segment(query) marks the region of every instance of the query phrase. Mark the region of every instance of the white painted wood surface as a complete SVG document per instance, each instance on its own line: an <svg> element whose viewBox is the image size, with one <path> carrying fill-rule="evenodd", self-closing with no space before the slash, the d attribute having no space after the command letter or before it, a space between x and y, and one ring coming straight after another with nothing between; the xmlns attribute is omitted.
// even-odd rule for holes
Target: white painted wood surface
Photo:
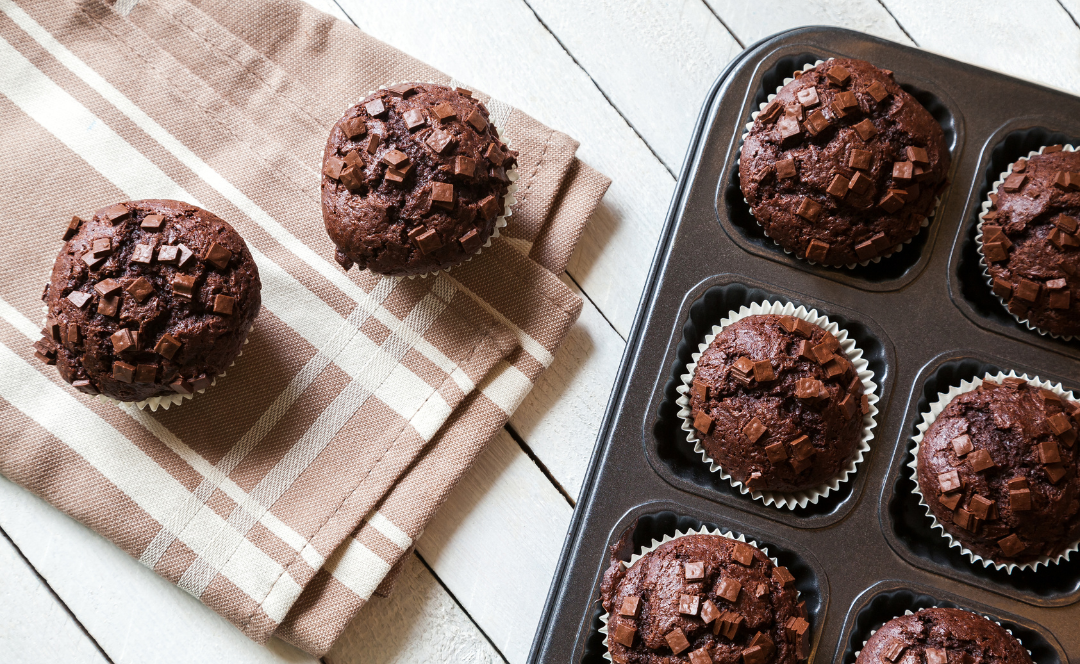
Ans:
<svg viewBox="0 0 1080 664"><path fill-rule="evenodd" d="M448 661L519 663L525 659L593 444L674 184L700 104L709 86L742 45L798 25L835 25L859 30L1072 91L1080 91L1080 0L1033 0L1024 3L972 0L932 3L909 0L680 0L489 0L368 2L364 0L306 0L311 4L517 107L582 141L579 156L615 180L567 269L587 299L582 316L554 363L509 423L538 463L505 432L495 439L419 541L391 598L373 600L347 630L327 660L335 664ZM279 642L257 647L205 607L143 568L96 535L4 480L0 480L0 524L114 661L310 662L310 658ZM54 632L79 628L53 599L18 633L19 643L34 643L33 625L49 625ZM98 663L102 658L95 648L61 660ZM43 588L28 584L20 593L26 607ZM0 653L17 642L0 628ZM23 581L5 579L1 593Z"/></svg>

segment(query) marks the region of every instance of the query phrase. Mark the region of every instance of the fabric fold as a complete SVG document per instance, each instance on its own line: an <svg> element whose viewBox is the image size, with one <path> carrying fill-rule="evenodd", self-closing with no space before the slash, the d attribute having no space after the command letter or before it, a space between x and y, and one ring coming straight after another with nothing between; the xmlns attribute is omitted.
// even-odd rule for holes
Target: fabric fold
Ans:
<svg viewBox="0 0 1080 664"><path fill-rule="evenodd" d="M343 271L333 262L319 207L319 159L327 133L345 107L381 84L410 79L450 83L451 78L295 0L142 0L125 16L101 0L0 1L0 138L17 148L0 166L0 195L9 219L0 230L11 258L0 262L0 437L0 471L103 534L138 560L200 599L257 642L278 635L315 654L323 654L371 594L386 594L416 539L487 441L502 427L553 357L580 312L582 302L558 277L609 181L575 158L576 141L479 92L520 154L518 201L508 231L473 261L431 278L407 280ZM264 284L262 311L240 360L212 390L178 407L153 413L92 400L66 386L53 369L35 361L29 345L40 333L40 288L48 275L63 220L121 199L175 197L209 208L236 226L252 250ZM63 164L64 197L54 196L57 171L42 164Z"/></svg>

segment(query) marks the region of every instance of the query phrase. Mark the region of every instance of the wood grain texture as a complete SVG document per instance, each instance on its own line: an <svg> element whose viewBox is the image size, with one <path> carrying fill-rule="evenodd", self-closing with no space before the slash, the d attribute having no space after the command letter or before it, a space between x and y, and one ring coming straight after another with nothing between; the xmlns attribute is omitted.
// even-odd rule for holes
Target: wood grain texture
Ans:
<svg viewBox="0 0 1080 664"><path fill-rule="evenodd" d="M0 476L0 525L115 664L148 662L185 664L201 661L220 661L232 664L313 664L318 660L274 638L266 647L256 644L225 620L200 602L126 555L115 545L8 480ZM100 661L91 657L51 660L75 663Z"/></svg>
<svg viewBox="0 0 1080 664"><path fill-rule="evenodd" d="M506 432L497 434L450 496L417 543L416 550L507 660L514 664L525 662L555 568L573 509Z"/></svg>
<svg viewBox="0 0 1080 664"><path fill-rule="evenodd" d="M583 69L578 66L522 0L461 0L453 3L425 0L394 2L366 2L362 0L339 0L342 7L362 30L493 96L519 108L552 127L565 132L582 143L577 155L612 179L612 185L584 233L567 271L623 336L628 333L674 185L673 177L608 101Z"/></svg>
<svg viewBox="0 0 1080 664"><path fill-rule="evenodd" d="M575 59L588 73L612 103L653 149L671 172L677 173L681 167L698 113L708 90L723 68L742 48L701 0L675 0L661 3L650 0L529 0L529 5Z"/></svg>
<svg viewBox="0 0 1080 664"><path fill-rule="evenodd" d="M505 661L464 613L458 604L450 597L431 573L415 555L411 554L390 598L373 598L350 624L324 660L328 664L412 664L422 662L468 662L474 664L495 664Z"/></svg>
<svg viewBox="0 0 1080 664"><path fill-rule="evenodd" d="M51 661L93 664L103 664L107 661L87 635L26 562L7 538L0 534L0 661L12 664L30 664L41 661L46 654Z"/></svg>
<svg viewBox="0 0 1080 664"><path fill-rule="evenodd" d="M510 420L511 425L568 495L576 499L590 458L625 343L594 306L586 300L580 317L557 352L553 363L542 376ZM575 292L581 293L564 275L564 279Z"/></svg>
<svg viewBox="0 0 1080 664"><path fill-rule="evenodd" d="M1080 32L1072 18L1056 0L1027 0L1021 4L1004 0L957 0L933 4L933 11L927 11L927 4L914 0L886 0L885 4L920 47L966 62L1028 80L1056 87L1075 94L1080 90Z"/></svg>
<svg viewBox="0 0 1080 664"><path fill-rule="evenodd" d="M912 44L897 23L885 8L875 0L802 0L795 2L788 0L756 0L749 2L742 0L704 0L737 38L747 46L761 39L782 31L797 27L812 25L836 26L863 32L904 44Z"/></svg>

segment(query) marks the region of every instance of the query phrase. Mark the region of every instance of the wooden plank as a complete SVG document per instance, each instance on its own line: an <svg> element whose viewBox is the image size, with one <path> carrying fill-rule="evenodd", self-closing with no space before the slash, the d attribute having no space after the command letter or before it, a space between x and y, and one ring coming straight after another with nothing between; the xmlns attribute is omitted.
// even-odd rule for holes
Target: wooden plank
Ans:
<svg viewBox="0 0 1080 664"><path fill-rule="evenodd" d="M580 242L567 270L624 338L629 331L646 274L673 189L674 179L606 99L582 68L577 65L522 0L463 0L451 3L432 0L405 3L338 0L345 12L366 32L522 110L581 141L578 156L614 181Z"/></svg>
<svg viewBox="0 0 1080 664"><path fill-rule="evenodd" d="M635 129L672 172L677 173L682 164L698 113L708 90L724 66L743 49L701 0L598 2L587 0L529 0L529 5Z"/></svg>
<svg viewBox="0 0 1080 664"><path fill-rule="evenodd" d="M543 375L512 417L511 425L568 495L576 499L592 451L625 343L591 303L586 299L582 313L563 345L555 355L555 360ZM575 291L581 293L572 282L564 278Z"/></svg>
<svg viewBox="0 0 1080 664"><path fill-rule="evenodd" d="M0 651L4 662L36 662L44 659L75 664L105 664L106 660L92 641L22 557L7 538L0 534L0 633Z"/></svg>
<svg viewBox="0 0 1080 664"><path fill-rule="evenodd" d="M1073 19L1056 0L1029 0L1021 4L1003 1L957 0L935 4L932 12L927 10L927 4L915 0L886 0L885 4L900 23L921 47L957 59L1025 79L1050 85L1076 94L1080 91L1080 68L1076 64L1080 50L1080 31Z"/></svg>
<svg viewBox="0 0 1080 664"><path fill-rule="evenodd" d="M419 662L469 662L473 664L493 664L505 661L419 559L411 554L390 598L373 598L350 624L324 660L328 664L411 664Z"/></svg>
<svg viewBox="0 0 1080 664"><path fill-rule="evenodd" d="M109 541L48 505L45 501L0 476L0 525L115 664L153 662L184 664L197 661L226 661L236 664L316 663L314 658L274 638L265 646L257 645L216 613L122 552Z"/></svg>
<svg viewBox="0 0 1080 664"><path fill-rule="evenodd" d="M713 11L745 46L778 32L797 27L809 25L822 25L842 27L863 32L908 45L913 44L886 9L874 0L802 0L798 3L787 0L755 0L749 3L742 0L705 0ZM933 11L928 11L925 4L923 11L932 16L936 15L940 4L936 4Z"/></svg>
<svg viewBox="0 0 1080 664"><path fill-rule="evenodd" d="M526 659L561 549L573 509L506 432L501 432L491 441L474 466L456 488L417 543L416 550L509 662L516 664Z"/></svg>

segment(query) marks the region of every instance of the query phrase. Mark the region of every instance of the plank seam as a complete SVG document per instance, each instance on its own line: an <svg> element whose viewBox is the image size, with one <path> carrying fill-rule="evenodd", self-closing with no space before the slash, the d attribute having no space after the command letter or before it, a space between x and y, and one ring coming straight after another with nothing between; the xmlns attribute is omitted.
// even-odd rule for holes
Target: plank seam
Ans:
<svg viewBox="0 0 1080 664"><path fill-rule="evenodd" d="M921 48L919 44L899 21L889 8L885 4L884 0L876 0L889 15L900 29L914 45Z"/></svg>
<svg viewBox="0 0 1080 664"><path fill-rule="evenodd" d="M572 509L576 504L576 501L555 477L509 422L503 427L511 437L528 457L538 468L548 480L565 499Z"/></svg>
<svg viewBox="0 0 1080 664"><path fill-rule="evenodd" d="M608 317L592 299L572 274L568 270L564 273L578 289L581 293L593 306L593 307L601 316L608 325L625 344L626 340L625 336L619 331Z"/></svg>
<svg viewBox="0 0 1080 664"><path fill-rule="evenodd" d="M1069 17L1077 28L1080 29L1080 22L1078 22L1077 17L1073 15L1065 5L1060 1L1062 0L1057 0L1057 2Z"/></svg>
<svg viewBox="0 0 1080 664"><path fill-rule="evenodd" d="M740 47L745 50L746 46L734 32L719 15L706 0L702 0L703 3L708 11L713 15Z"/></svg>

